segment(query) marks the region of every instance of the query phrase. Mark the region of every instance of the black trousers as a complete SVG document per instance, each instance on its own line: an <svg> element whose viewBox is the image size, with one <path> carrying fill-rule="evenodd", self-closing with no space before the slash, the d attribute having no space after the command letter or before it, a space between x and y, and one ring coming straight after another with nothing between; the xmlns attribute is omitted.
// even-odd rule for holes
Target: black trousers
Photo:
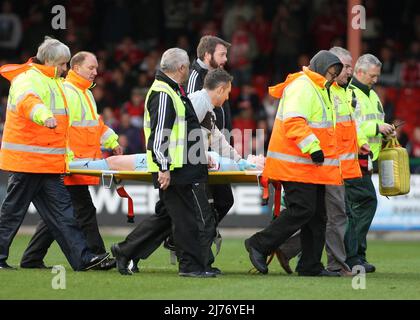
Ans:
<svg viewBox="0 0 420 320"><path fill-rule="evenodd" d="M216 227L219 224L229 211L234 204L234 200L231 185L229 184L219 184L215 185L208 185L208 197L211 203L213 204L212 207L216 223ZM214 263L215 259L211 250L209 256L208 269ZM169 243L173 243L173 239L172 234L169 234L170 239ZM203 241L207 241L206 239Z"/></svg>
<svg viewBox="0 0 420 320"><path fill-rule="evenodd" d="M147 259L162 243L171 233L172 223L171 218L164 205L163 201L159 200L155 206L155 214L152 215L141 221L136 227L126 238L123 242L119 243L121 249L127 257L134 259Z"/></svg>
<svg viewBox="0 0 420 320"><path fill-rule="evenodd" d="M287 209L280 216L272 221L270 225L250 238L251 245L261 252L269 254L281 245L298 230L301 229L300 236L302 251L302 255L296 269L299 275L316 275L324 268L321 262L322 253L325 242L326 219L325 198L325 186L321 185L292 182L283 182L283 186L285 191L285 198Z"/></svg>
<svg viewBox="0 0 420 320"><path fill-rule="evenodd" d="M133 259L147 259L162 243L166 238L170 237L170 242L174 243L172 232L172 222L163 202L160 200L156 203L155 210L155 214L142 221L133 232L128 235L126 240L120 244L120 247L126 243L126 241L130 242L130 246L136 247L137 252L131 255ZM224 208L223 216L219 215L211 208L216 225L220 221L218 218L222 219L230 209L233 204L233 195L229 184L225 186L229 186L230 198L228 191L227 194L226 201L219 206L219 208ZM200 242L203 246L207 246L210 240L210 246L213 239L208 239L213 233L213 231L209 231L204 228L200 234ZM208 255L207 269L209 269L214 262L214 256L211 250ZM221 195L224 194L220 192L217 194ZM207 200L202 200L206 203L207 203ZM207 190L207 194L209 194L209 190ZM232 201L230 203L229 197Z"/></svg>
<svg viewBox="0 0 420 320"><path fill-rule="evenodd" d="M209 185L209 193L213 200L213 205L215 209L216 217L216 221L218 225L229 211L234 204L234 200L231 185L229 184L218 184L216 185Z"/></svg>
<svg viewBox="0 0 420 320"><path fill-rule="evenodd" d="M6 261L9 254L9 249L14 237L23 221L31 201L41 216L51 233L53 238L57 241L61 249L74 270L81 270L94 256L88 248L86 240L83 234L79 228L73 214L73 208L70 196L63 183L62 177L56 174L10 173L8 183L6 196L1 207L0 224L0 261Z"/></svg>
<svg viewBox="0 0 420 320"><path fill-rule="evenodd" d="M87 185L72 185L66 187L70 195L74 210L74 215L79 226L86 238L89 249L96 254L102 254L106 252L105 246L102 238L100 234L96 217L96 209L94 205ZM54 239L45 222L41 219L38 224L35 233L32 237L21 259L21 265L41 264L48 250Z"/></svg>
<svg viewBox="0 0 420 320"><path fill-rule="evenodd" d="M215 233L215 223L214 216L207 196L206 183L198 183L194 184L169 186L167 190L159 190L160 201L156 204L156 214L141 222L127 237L123 242L119 243L122 252L127 258L132 259L138 258L145 259L153 252L172 231L177 255L179 262L179 272L204 271L207 267L211 250L211 246Z"/></svg>

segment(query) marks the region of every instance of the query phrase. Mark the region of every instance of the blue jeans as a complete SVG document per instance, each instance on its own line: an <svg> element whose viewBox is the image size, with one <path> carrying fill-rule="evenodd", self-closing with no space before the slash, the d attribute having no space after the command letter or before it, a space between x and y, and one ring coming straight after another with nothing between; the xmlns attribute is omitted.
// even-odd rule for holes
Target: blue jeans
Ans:
<svg viewBox="0 0 420 320"><path fill-rule="evenodd" d="M1 208L0 221L0 261L6 261L9 255L9 248L19 228L23 221L31 201L33 203L74 270L82 270L84 267L94 256L88 249L86 240L75 220L71 198L63 183L61 176L57 174L12 173L11 173L10 172L6 195Z"/></svg>

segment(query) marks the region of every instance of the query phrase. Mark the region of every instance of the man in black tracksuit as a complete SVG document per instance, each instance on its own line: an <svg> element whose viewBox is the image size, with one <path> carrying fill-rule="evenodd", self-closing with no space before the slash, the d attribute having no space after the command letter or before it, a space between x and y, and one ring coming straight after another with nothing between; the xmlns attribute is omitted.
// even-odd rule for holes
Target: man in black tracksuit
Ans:
<svg viewBox="0 0 420 320"><path fill-rule="evenodd" d="M197 59L191 64L190 73L187 85L187 93L192 93L202 89L204 83L204 79L209 70L223 67L227 61L227 51L231 44L217 37L211 36L203 36L200 40L197 50ZM216 217L216 226L223 219L233 205L234 201L232 190L230 184L218 184L217 187L208 186L209 193L213 199L214 213ZM149 227L148 231L144 231L141 249L136 259L134 259L134 271L138 272L137 264L139 259L146 259L164 240L164 246L171 250L175 250L171 233L162 233L156 234L153 238ZM231 116L229 102L226 101L221 108L214 108L214 112L216 116L216 126L226 136L228 141L230 141L229 134L232 128L231 123ZM165 223L161 218L161 212L167 210L159 201L155 208L155 214L151 219L158 219L162 226L162 231ZM208 269L220 273L220 270L211 267L214 261L214 256L210 253L210 257ZM142 223L146 226L150 222L154 224L158 223L148 219ZM203 242L207 242L206 238Z"/></svg>
<svg viewBox="0 0 420 320"><path fill-rule="evenodd" d="M197 58L191 65L187 88L187 93L189 94L197 91L203 89L204 79L210 69L223 68L227 60L227 51L230 46L229 43L215 36L203 36L200 40L197 50ZM213 199L214 213L216 216L216 226L223 219L233 205L234 201L232 190L230 184L219 184L216 186L208 185L209 196ZM142 250L137 258L146 259L160 244L160 239L164 239L164 246L171 250L175 250L173 240L170 233L165 235L161 233L154 238L150 237L148 233L144 234ZM227 99L222 107L213 109L216 116L216 126L224 134L228 141L230 141L230 133L232 129L230 107ZM159 201L155 207L156 217L160 216L159 211L166 210ZM214 261L214 256L210 252L209 269L215 271L220 274L220 270L211 267ZM134 270L138 272L137 264L139 259L134 259ZM206 238L203 242L207 242Z"/></svg>
<svg viewBox="0 0 420 320"><path fill-rule="evenodd" d="M131 274L128 265L130 259L145 258L163 241L170 231L168 224L172 223L172 232L179 262L179 275L191 277L214 277L215 273L207 269L212 240L211 236L215 234L215 224L214 215L207 197L207 186L208 170L203 145L198 156L200 160L198 164L193 164L191 157L186 157L191 149L198 143L202 144L201 128L190 100L186 97L180 84L188 78L189 57L183 49L171 48L164 53L161 60L161 71L157 72L156 79L167 84L181 99L185 108L185 119L186 133L184 145L184 163L182 167L170 170L171 159L166 148L168 137L165 133L169 132L173 129L177 114L173 101L170 95L162 91L154 91L152 85L151 92L146 103L146 108L150 116L150 128L151 132L147 142L147 150L151 151L153 161L159 168L159 173L153 173L153 180L155 187L159 189L159 195L160 199L156 205L156 214L140 223L127 237L124 241L112 246L112 251L117 260L117 267L120 273L127 275ZM200 133L197 140L186 139L193 130ZM210 240L204 242L205 237Z"/></svg>
<svg viewBox="0 0 420 320"><path fill-rule="evenodd" d="M203 36L200 40L197 50L197 59L191 64L190 73L187 86L187 93L189 94L203 89L204 79L209 70L213 70L219 68L223 68L227 61L227 51L231 44L215 36ZM230 184L218 184L217 186L209 185L208 187L210 200L213 204L216 217L216 226L224 218L233 205L234 201L232 190ZM225 136L227 141L231 142L230 133L232 129L230 107L227 99L220 108L214 108L214 112L216 116L216 126ZM173 241L170 236L165 242L165 246L169 249L174 250ZM211 265L214 261L214 257L211 253L209 264ZM217 235L221 241L221 238L217 231Z"/></svg>

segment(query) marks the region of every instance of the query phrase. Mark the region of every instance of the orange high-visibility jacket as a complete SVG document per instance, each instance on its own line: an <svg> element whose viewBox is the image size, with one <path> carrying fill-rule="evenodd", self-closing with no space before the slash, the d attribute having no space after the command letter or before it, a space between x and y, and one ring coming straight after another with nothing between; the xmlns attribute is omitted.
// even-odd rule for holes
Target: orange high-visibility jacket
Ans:
<svg viewBox="0 0 420 320"><path fill-rule="evenodd" d="M357 130L355 118L354 118L351 105L351 89L346 89L339 86L339 85L335 83L331 88L331 92L336 114L336 122L337 150L341 164L342 173L343 179L348 179L357 178L362 176L358 159L358 151Z"/></svg>
<svg viewBox="0 0 420 320"><path fill-rule="evenodd" d="M6 113L6 118L0 153L0 169L15 172L42 173L66 173L66 149L68 129L67 104L61 79L57 77L57 68L36 64L30 60L22 65L5 65L0 70L0 74L11 81ZM44 126L45 120L54 116L57 120L57 127L53 129L48 128Z"/></svg>
<svg viewBox="0 0 420 320"><path fill-rule="evenodd" d="M93 96L89 89L92 87L92 82L82 77L72 70L70 70L65 80L64 85L69 108L70 119L69 146L74 155L74 161L84 161L97 160L102 158L101 145L107 148L113 149L118 146L118 137L112 129L105 125L103 121L97 113L97 107ZM82 175L65 176L64 183L67 185L95 185L99 183L99 177L94 177Z"/></svg>
<svg viewBox="0 0 420 320"><path fill-rule="evenodd" d="M277 98L281 97L268 149L265 167L262 175L276 181L290 181L306 183L341 185L342 181L340 162L338 158L336 136L334 126L334 113L332 104L325 85L327 81L323 76L304 68L302 72L289 76L283 84L270 88L270 94ZM312 162L310 154L321 149L324 153L325 161L321 166L317 166Z"/></svg>

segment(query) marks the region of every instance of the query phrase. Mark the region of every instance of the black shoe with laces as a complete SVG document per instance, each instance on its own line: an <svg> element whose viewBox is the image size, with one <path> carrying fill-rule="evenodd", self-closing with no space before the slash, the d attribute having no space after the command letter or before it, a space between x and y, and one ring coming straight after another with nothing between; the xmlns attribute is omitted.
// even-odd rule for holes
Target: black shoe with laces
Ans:
<svg viewBox="0 0 420 320"><path fill-rule="evenodd" d="M44 262L41 262L37 263L24 263L26 264L21 263L20 266L21 268L26 269L52 269L52 267L48 266L45 265Z"/></svg>
<svg viewBox="0 0 420 320"><path fill-rule="evenodd" d="M116 260L116 266L118 270L121 275L132 275L132 271L128 268L129 263L129 259L126 258L121 251L121 250L118 244L113 244L111 247L111 251Z"/></svg>
<svg viewBox="0 0 420 320"><path fill-rule="evenodd" d="M250 243L250 239L246 239L245 241L245 245L247 252L248 250L250 260L253 265L259 272L263 274L267 274L268 273L268 269L266 261L267 261L267 256L257 250L253 247L252 247Z"/></svg>
<svg viewBox="0 0 420 320"><path fill-rule="evenodd" d="M299 273L298 274L299 276L303 276L320 277L339 277L343 276L339 273L341 272L331 271L330 271L326 269L322 269L319 273L315 274Z"/></svg>
<svg viewBox="0 0 420 320"><path fill-rule="evenodd" d="M343 275L339 272L333 271L326 270L328 269L323 269L320 273L315 276L326 277L340 277Z"/></svg>

